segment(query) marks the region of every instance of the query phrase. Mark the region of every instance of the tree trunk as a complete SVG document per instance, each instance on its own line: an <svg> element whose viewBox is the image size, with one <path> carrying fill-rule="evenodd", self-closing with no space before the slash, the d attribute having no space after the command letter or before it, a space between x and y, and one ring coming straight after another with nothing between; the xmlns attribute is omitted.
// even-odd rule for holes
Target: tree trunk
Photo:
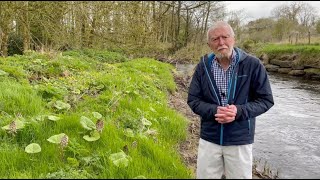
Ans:
<svg viewBox="0 0 320 180"><path fill-rule="evenodd" d="M208 3L206 14L204 27L203 28L203 32L201 38L201 42L204 38L207 30L208 18L209 20L210 9L211 3Z"/></svg>
<svg viewBox="0 0 320 180"><path fill-rule="evenodd" d="M4 28L3 30L4 32L2 34L2 41L1 52L2 56L7 57L8 55L8 33Z"/></svg>
<svg viewBox="0 0 320 180"><path fill-rule="evenodd" d="M88 43L87 41L86 32L86 18L85 14L88 13L84 10L86 10L85 7L84 2L81 2L81 6L80 19L80 25L81 41L81 46L82 48L86 48Z"/></svg>
<svg viewBox="0 0 320 180"><path fill-rule="evenodd" d="M175 36L174 32L175 33L174 29L175 31L174 24L175 20L174 15L175 9L174 5L175 7L175 1L172 1L172 7L171 22L171 40L172 44L175 38L174 36Z"/></svg>
<svg viewBox="0 0 320 180"><path fill-rule="evenodd" d="M175 37L173 43L174 41L174 51L178 50L180 47L180 38L179 34L180 30L180 19L181 5L181 1L178 1L177 16L177 22L175 32Z"/></svg>
<svg viewBox="0 0 320 180"><path fill-rule="evenodd" d="M96 19L95 15L94 15L92 20L90 34L88 45L91 49L93 46L95 32L96 24Z"/></svg>
<svg viewBox="0 0 320 180"><path fill-rule="evenodd" d="M28 5L29 7L28 1L24 1L26 2L23 2L23 10L22 14L23 22L22 21L23 27L23 51L24 53L29 50L30 44L30 29L29 20Z"/></svg>
<svg viewBox="0 0 320 180"><path fill-rule="evenodd" d="M188 43L189 31L189 9L187 9L187 10L186 14L187 12L186 23L185 30L184 41L184 45L182 46L186 47Z"/></svg>

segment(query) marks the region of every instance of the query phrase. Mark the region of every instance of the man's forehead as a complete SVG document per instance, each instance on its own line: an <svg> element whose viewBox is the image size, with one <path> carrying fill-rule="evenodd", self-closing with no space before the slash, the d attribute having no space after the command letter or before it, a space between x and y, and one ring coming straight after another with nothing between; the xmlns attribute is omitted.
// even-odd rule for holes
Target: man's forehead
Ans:
<svg viewBox="0 0 320 180"><path fill-rule="evenodd" d="M231 36L230 33L225 31L226 32L218 32L210 33L210 36L213 37L226 36Z"/></svg>

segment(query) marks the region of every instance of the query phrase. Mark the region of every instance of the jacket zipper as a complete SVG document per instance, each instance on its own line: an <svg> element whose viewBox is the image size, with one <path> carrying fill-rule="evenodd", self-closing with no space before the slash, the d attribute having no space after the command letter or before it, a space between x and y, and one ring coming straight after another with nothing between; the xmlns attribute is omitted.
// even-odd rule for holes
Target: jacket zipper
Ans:
<svg viewBox="0 0 320 180"><path fill-rule="evenodd" d="M238 56L238 60L237 58L236 63L232 73L232 76L230 80L231 84L230 82L228 89L229 90L227 94L228 94L227 97L227 102L229 102L230 95L232 88L231 90L232 84L232 79L235 78L233 92L232 98L234 101L235 93L236 86L237 80L237 74L239 73L235 72L235 71L238 64L240 60ZM223 131L224 127L222 123L221 125L220 140L220 145L224 144L223 143Z"/></svg>
<svg viewBox="0 0 320 180"><path fill-rule="evenodd" d="M206 66L206 64L204 60L204 56L203 55L202 60L204 64L204 68L205 70L211 85L217 100L218 100L219 105L222 106L222 105L218 97L212 82ZM234 86L232 98L234 98L235 94L236 85L237 81L237 73L238 75L237 71L236 74L235 71L237 64L238 66L239 58L238 60L233 71L231 79L234 77L235 79L235 84ZM222 123L221 125L220 132L220 145L224 144L223 143L223 131L224 127ZM227 103L229 100L230 94L230 90L227 96ZM230 86L231 88L232 82L231 80ZM234 75L233 77L234 74L235 72L235 77Z"/></svg>

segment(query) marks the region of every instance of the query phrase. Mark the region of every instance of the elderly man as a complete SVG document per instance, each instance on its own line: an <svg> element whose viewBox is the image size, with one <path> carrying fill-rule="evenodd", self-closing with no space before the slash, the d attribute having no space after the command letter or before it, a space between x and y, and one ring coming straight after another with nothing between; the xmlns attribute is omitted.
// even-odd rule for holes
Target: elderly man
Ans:
<svg viewBox="0 0 320 180"><path fill-rule="evenodd" d="M197 164L197 178L221 178L224 173L227 178L241 178L252 179L252 144L254 141L255 125L256 117L269 110L274 104L273 97L267 73L264 67L258 58L248 54L239 48L234 47L235 43L234 31L227 22L219 21L209 28L207 34L208 40L207 44L214 53L204 55L200 60L197 66L191 81L188 94L188 104L193 111L201 117L201 125Z"/></svg>

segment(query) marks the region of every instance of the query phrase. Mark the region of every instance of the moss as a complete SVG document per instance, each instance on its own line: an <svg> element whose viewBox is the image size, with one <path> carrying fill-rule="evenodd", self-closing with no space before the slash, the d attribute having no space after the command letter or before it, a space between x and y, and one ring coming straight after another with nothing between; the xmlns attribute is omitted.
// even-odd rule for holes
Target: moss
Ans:
<svg viewBox="0 0 320 180"><path fill-rule="evenodd" d="M314 68L311 68L303 70L307 73L311 74L315 74L320 75L320 69Z"/></svg>

